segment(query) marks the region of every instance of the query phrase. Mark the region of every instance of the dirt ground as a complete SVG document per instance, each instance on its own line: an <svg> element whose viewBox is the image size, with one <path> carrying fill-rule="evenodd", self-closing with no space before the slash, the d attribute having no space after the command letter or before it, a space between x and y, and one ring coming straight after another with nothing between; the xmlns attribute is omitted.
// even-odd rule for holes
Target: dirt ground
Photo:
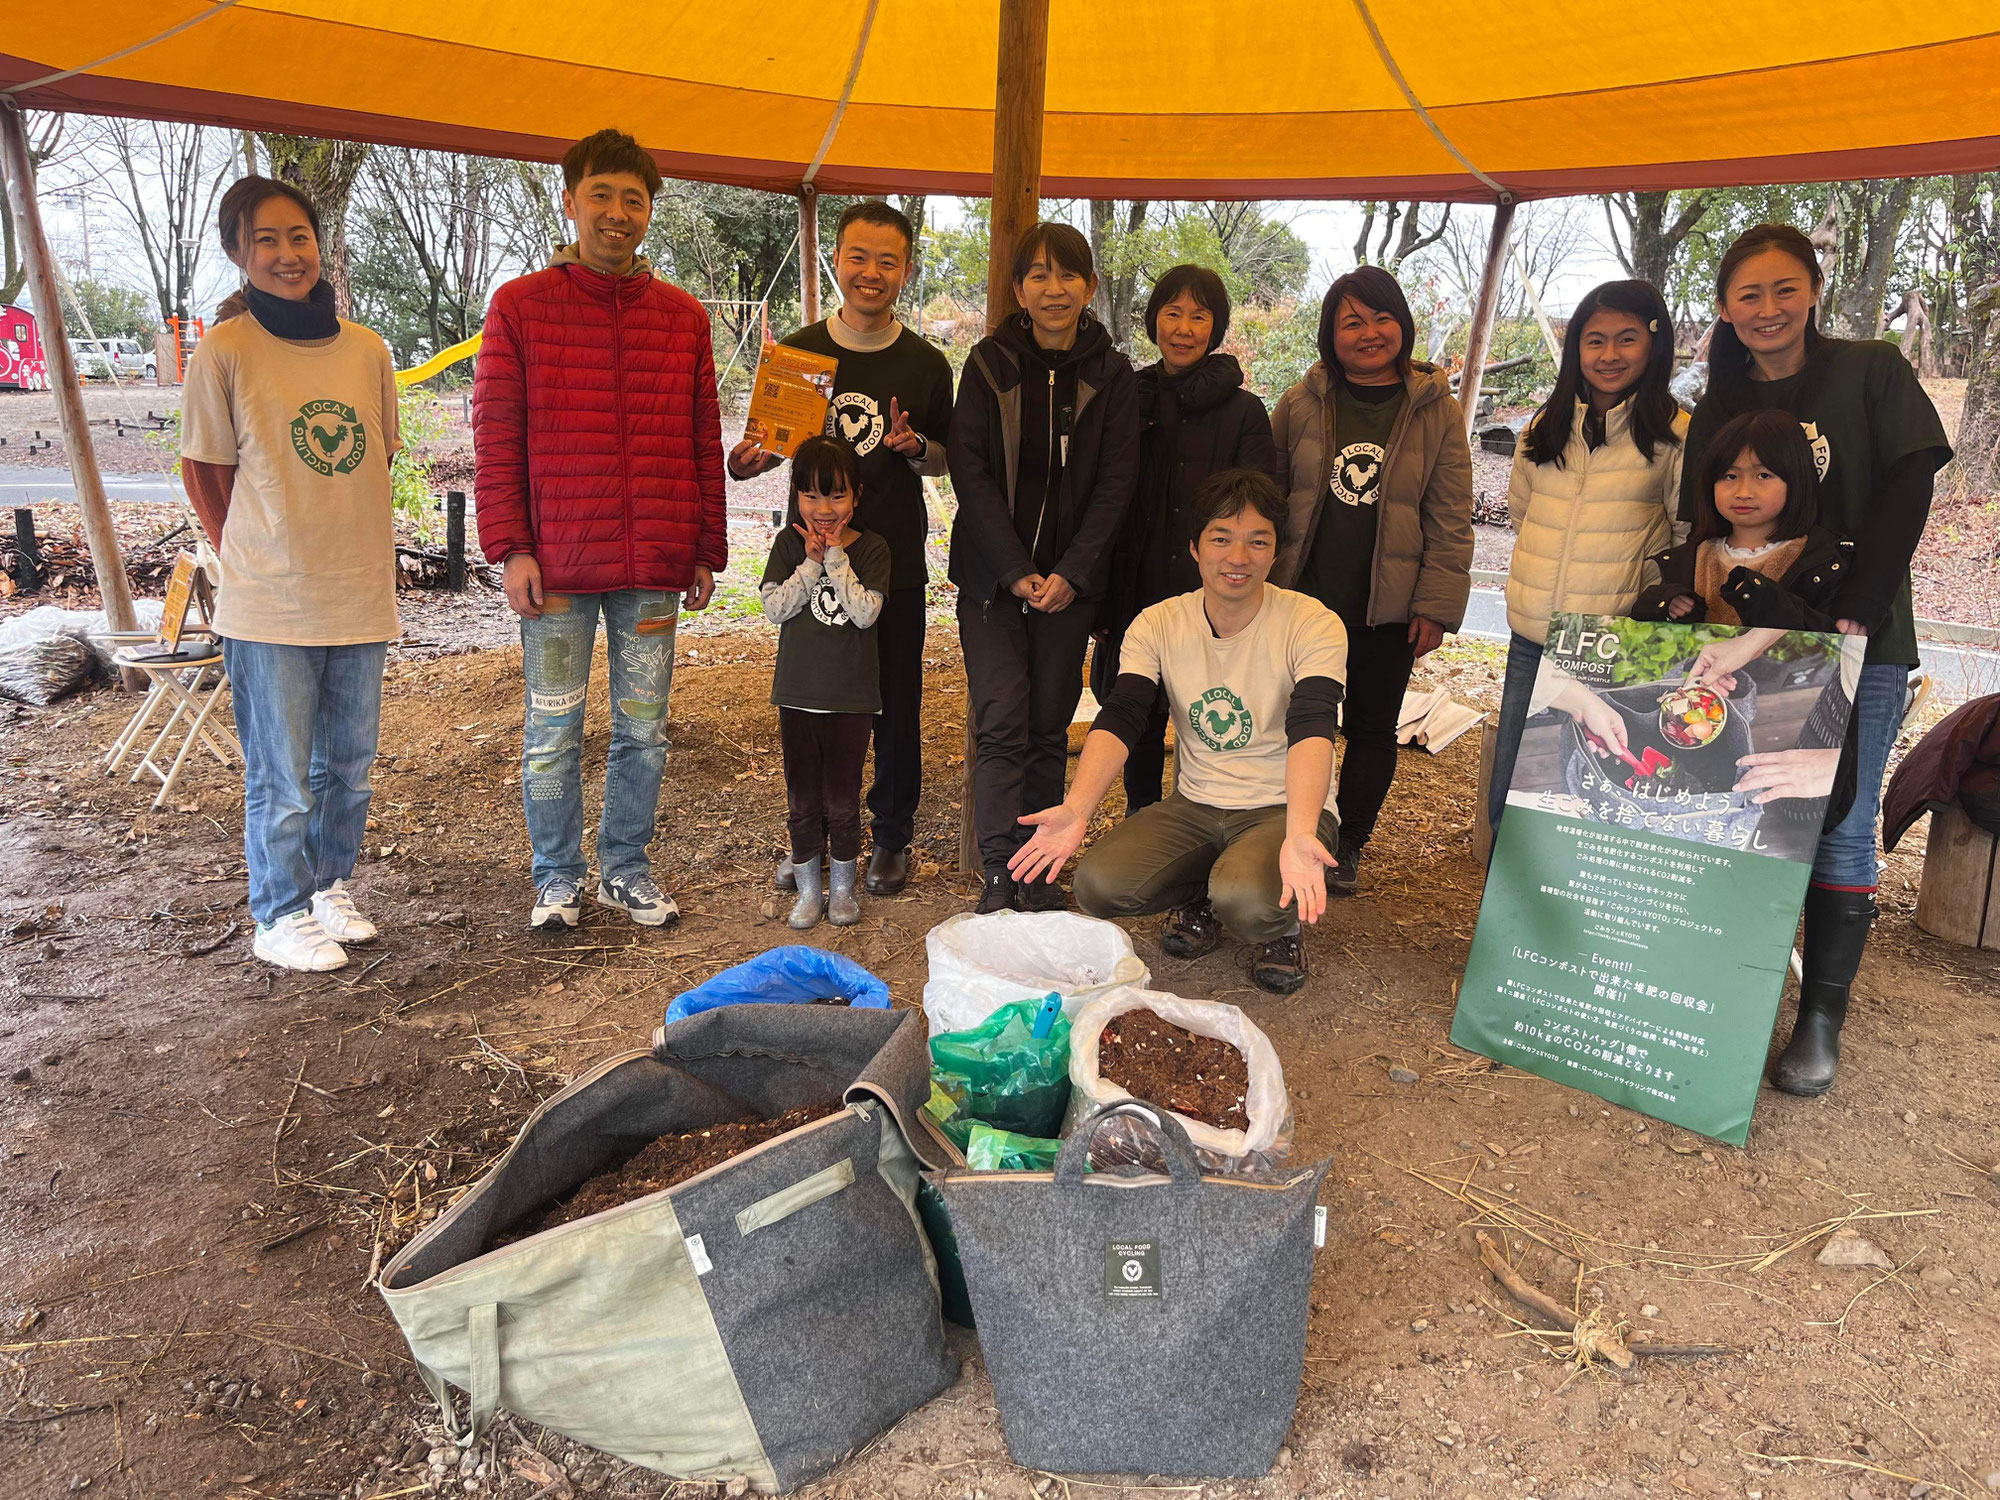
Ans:
<svg viewBox="0 0 2000 1500"><path fill-rule="evenodd" d="M210 764L155 813L148 788L100 778L94 762L132 702L106 690L41 711L0 706L0 1464L6 1495L375 1499L450 1491L507 1500L715 1493L614 1462L512 1418L467 1456L450 1449L370 1279L382 1255L497 1155L533 1104L605 1054L640 1045L675 992L792 935L758 911L783 820L768 630L682 635L655 871L687 913L676 931L648 933L594 907L577 933L547 938L521 930L530 891L519 801L519 649L404 660L391 667L368 853L355 884L386 937L334 976L279 975L247 959L239 787ZM2000 959L1931 940L1911 924L1922 829L1890 860L1881 925L1862 972L1840 1085L1818 1102L1765 1093L1748 1150L1725 1148L1453 1049L1445 1040L1482 880L1468 844L1477 746L1467 737L1435 759L1407 751L1357 898L1337 902L1309 942L1313 979L1287 1001L1254 992L1235 946L1190 964L1162 957L1156 920L1132 930L1160 988L1240 1003L1274 1038L1294 1100L1300 1159L1332 1158L1329 1242L1317 1259L1304 1387L1287 1453L1268 1479L1233 1485L1044 1476L1010 1465L974 1339L956 1333L960 1382L805 1493L820 1497L1395 1496L1966 1496L2000 1484L2000 1185L1986 1171L2000 1155ZM951 633L933 631L917 879L900 899L867 901L861 926L812 934L887 979L899 1006L919 1003L928 927L967 906L974 882L952 873L963 684ZM1474 1226L1487 1226L1535 1283L1668 1342L1725 1344L1726 1355L1579 1371L1521 1332L1478 1262ZM1497 653L1453 645L1427 671L1487 707L1497 700ZM1893 1257L1895 1272L1818 1267L1819 1241L1849 1219ZM585 782L601 778L605 719L599 670Z"/></svg>

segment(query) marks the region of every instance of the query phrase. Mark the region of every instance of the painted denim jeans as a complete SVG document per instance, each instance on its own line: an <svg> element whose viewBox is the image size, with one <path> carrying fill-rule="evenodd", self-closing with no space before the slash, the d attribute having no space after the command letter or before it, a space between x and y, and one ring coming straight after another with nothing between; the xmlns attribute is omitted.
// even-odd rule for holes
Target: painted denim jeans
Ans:
<svg viewBox="0 0 2000 1500"><path fill-rule="evenodd" d="M600 877L609 880L648 874L646 848L654 833L658 798L668 751L668 713L680 595L673 591L622 590L599 594L550 595L539 618L521 620L526 697L522 784L526 820L533 849L533 879L538 889L559 875L581 884L587 868L582 849L583 806L581 770L585 709L599 617L604 621L609 669L611 732L597 850Z"/></svg>

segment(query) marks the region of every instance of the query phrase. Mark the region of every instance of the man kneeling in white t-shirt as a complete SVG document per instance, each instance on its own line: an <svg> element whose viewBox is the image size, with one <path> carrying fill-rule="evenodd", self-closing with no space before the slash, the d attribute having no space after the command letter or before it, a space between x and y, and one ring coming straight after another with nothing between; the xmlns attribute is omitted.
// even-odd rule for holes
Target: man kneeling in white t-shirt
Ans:
<svg viewBox="0 0 2000 1500"><path fill-rule="evenodd" d="M1308 968L1299 923L1316 923L1326 904L1325 869L1333 866L1338 821L1330 788L1339 705L1344 691L1347 644L1340 618L1311 597L1266 584L1287 519L1284 497L1264 472L1238 469L1217 474L1196 494L1191 521L1202 590L1159 602L1142 612L1124 635L1119 676L1087 739L1069 795L1061 805L1021 818L1036 831L1009 864L1016 881L1053 880L1077 849L1103 796L1120 771L1163 684L1177 731L1175 793L1125 820L1097 842L1076 869L1075 892L1080 908L1098 917L1136 916L1173 909L1161 945L1172 957L1197 958L1216 948L1223 928L1258 946L1252 977L1265 990L1288 995L1304 984Z"/></svg>

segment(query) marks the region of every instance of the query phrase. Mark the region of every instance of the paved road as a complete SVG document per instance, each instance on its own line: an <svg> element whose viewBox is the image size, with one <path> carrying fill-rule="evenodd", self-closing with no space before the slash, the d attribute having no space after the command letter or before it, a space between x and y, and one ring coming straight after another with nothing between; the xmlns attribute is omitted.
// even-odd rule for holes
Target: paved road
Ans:
<svg viewBox="0 0 2000 1500"><path fill-rule="evenodd" d="M66 468L44 468L15 464L0 464L0 506L13 507L48 500L74 501L75 487ZM161 502L173 500L178 492L175 481L167 474L141 475L104 474L103 478L108 497L118 500Z"/></svg>
<svg viewBox="0 0 2000 1500"><path fill-rule="evenodd" d="M2000 692L2000 651L1926 640L1919 643L1924 667L1934 678L1937 692L1949 703ZM1503 594L1498 588L1474 587L1462 633L1480 639L1504 641L1509 637Z"/></svg>

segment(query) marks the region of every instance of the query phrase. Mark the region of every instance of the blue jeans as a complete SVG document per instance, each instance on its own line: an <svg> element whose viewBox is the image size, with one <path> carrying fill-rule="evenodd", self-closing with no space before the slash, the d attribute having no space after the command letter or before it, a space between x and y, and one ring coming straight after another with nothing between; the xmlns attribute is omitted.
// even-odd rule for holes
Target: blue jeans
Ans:
<svg viewBox="0 0 2000 1500"><path fill-rule="evenodd" d="M1489 791L1489 825L1496 830L1501 822L1536 679L1544 651L1544 646L1516 633L1510 634Z"/></svg>
<svg viewBox="0 0 2000 1500"><path fill-rule="evenodd" d="M646 847L653 837L659 792L669 748L666 732L680 594L672 591L620 590L598 594L549 595L540 618L520 620L527 694L522 781L526 820L533 850L533 879L538 889L557 876L582 883L587 869L582 850L581 754L591 661L600 613L604 619L609 665L612 728L597 849L601 879L611 880L648 874Z"/></svg>
<svg viewBox="0 0 2000 1500"><path fill-rule="evenodd" d="M245 760L245 848L252 917L266 926L310 906L312 895L352 875L363 841L371 792L369 773L378 745L386 642L321 647L282 645L224 638L222 648L231 685L233 710Z"/></svg>
<svg viewBox="0 0 2000 1500"><path fill-rule="evenodd" d="M1853 804L1843 820L1819 840L1811 877L1815 884L1873 890L1878 885L1877 828L1886 764L1901 725L1907 692L1908 668L1902 665L1875 664L1862 667L1852 711L1857 724L1856 788Z"/></svg>

